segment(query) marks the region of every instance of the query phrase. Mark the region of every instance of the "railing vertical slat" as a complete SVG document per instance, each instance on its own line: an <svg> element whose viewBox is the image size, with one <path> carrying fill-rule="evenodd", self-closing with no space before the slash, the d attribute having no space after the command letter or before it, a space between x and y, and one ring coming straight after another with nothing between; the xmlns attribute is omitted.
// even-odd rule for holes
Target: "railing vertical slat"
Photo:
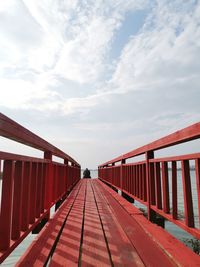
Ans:
<svg viewBox="0 0 200 267"><path fill-rule="evenodd" d="M37 186L36 195L37 195L36 200L36 218L39 218L41 213L41 203L42 187L42 173L43 167L42 163L38 163L37 176L37 184L36 182Z"/></svg>
<svg viewBox="0 0 200 267"><path fill-rule="evenodd" d="M153 171L155 171L156 191L156 205L158 209L162 209L162 199L161 184L161 179L160 166L160 162L156 162L154 165L155 170Z"/></svg>
<svg viewBox="0 0 200 267"><path fill-rule="evenodd" d="M200 224L200 159L196 159L195 162L196 178L197 195L198 199L198 208L199 222L199 226Z"/></svg>
<svg viewBox="0 0 200 267"><path fill-rule="evenodd" d="M150 195L151 205L155 205L156 204L155 189L155 180L154 169L154 165L155 164L151 163L149 165L150 184Z"/></svg>
<svg viewBox="0 0 200 267"><path fill-rule="evenodd" d="M169 213L170 211L170 206L169 202L170 204L169 197L169 185L168 170L168 166L167 162L162 162L162 182L163 198L163 210L165 213Z"/></svg>
<svg viewBox="0 0 200 267"><path fill-rule="evenodd" d="M14 180L14 190L13 203L12 230L12 238L13 240L17 240L20 236L21 227L22 209L22 200L23 176L23 168L24 162L20 161L16 161L15 163Z"/></svg>
<svg viewBox="0 0 200 267"><path fill-rule="evenodd" d="M155 215L155 213L151 208L151 190L152 186L151 175L152 173L150 171L150 165L149 160L153 158L154 158L154 153L153 151L149 151L145 153L146 157L146 170L147 186L147 206L148 218L150 221L154 219Z"/></svg>
<svg viewBox="0 0 200 267"><path fill-rule="evenodd" d="M147 183L146 170L146 166L147 165L143 164L143 168L144 178L144 196L143 197L144 201L147 201Z"/></svg>
<svg viewBox="0 0 200 267"><path fill-rule="evenodd" d="M142 168L141 170L142 165L139 165L139 198L142 199Z"/></svg>
<svg viewBox="0 0 200 267"><path fill-rule="evenodd" d="M1 210L0 217L0 250L5 250L9 248L10 244L11 235L12 221L12 200L13 196L14 178L14 162L10 160L5 160L4 163L3 171L2 192Z"/></svg>
<svg viewBox="0 0 200 267"><path fill-rule="evenodd" d="M136 196L139 197L139 167L140 166L136 165L136 185L137 191L136 192Z"/></svg>
<svg viewBox="0 0 200 267"><path fill-rule="evenodd" d="M44 212L45 200L45 186L46 182L45 180L47 172L47 163L43 163L43 166L41 178L42 178L41 183L42 188L41 189L41 214L45 213Z"/></svg>
<svg viewBox="0 0 200 267"><path fill-rule="evenodd" d="M177 165L176 161L172 161L172 215L173 219L177 219Z"/></svg>
<svg viewBox="0 0 200 267"><path fill-rule="evenodd" d="M37 191L37 183L38 167L38 163L34 162L35 163L32 163L31 180L31 186L30 203L30 211L31 209L30 218L30 222L32 225L35 221L36 215L36 207Z"/></svg>
<svg viewBox="0 0 200 267"><path fill-rule="evenodd" d="M24 162L24 169L23 184L23 188L22 205L22 218L21 227L22 231L26 231L27 230L29 226L30 216L31 211L30 208L30 192L31 188L30 187L30 183L31 179L30 178L31 172L31 168L32 166L30 162Z"/></svg>
<svg viewBox="0 0 200 267"><path fill-rule="evenodd" d="M141 164L141 188L142 186L141 195L141 199L144 200L144 178L145 180L144 175L144 171L143 164Z"/></svg>
<svg viewBox="0 0 200 267"><path fill-rule="evenodd" d="M131 190L131 166L129 166L129 191L128 191L130 194Z"/></svg>
<svg viewBox="0 0 200 267"><path fill-rule="evenodd" d="M133 166L131 166L131 194L133 194L133 185L134 187L133 182Z"/></svg>
<svg viewBox="0 0 200 267"><path fill-rule="evenodd" d="M184 202L185 220L186 225L190 227L194 227L194 219L193 208L192 195L191 186L190 171L189 160L183 160L182 162L181 160L182 170L182 176L183 186Z"/></svg>

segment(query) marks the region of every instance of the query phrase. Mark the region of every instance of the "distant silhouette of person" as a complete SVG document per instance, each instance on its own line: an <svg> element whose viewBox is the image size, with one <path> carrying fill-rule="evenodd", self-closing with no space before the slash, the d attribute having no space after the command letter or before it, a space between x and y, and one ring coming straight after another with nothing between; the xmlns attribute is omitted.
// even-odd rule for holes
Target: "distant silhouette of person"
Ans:
<svg viewBox="0 0 200 267"><path fill-rule="evenodd" d="M83 173L83 178L91 178L90 174L90 170L87 169L89 168L86 168Z"/></svg>

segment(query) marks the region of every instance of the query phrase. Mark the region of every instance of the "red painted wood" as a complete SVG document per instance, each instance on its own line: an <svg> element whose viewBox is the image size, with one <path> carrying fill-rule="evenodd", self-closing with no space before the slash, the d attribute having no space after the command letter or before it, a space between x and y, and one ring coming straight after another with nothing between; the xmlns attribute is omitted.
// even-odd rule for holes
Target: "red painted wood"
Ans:
<svg viewBox="0 0 200 267"><path fill-rule="evenodd" d="M91 184L92 184L92 180L87 181L87 190L85 206L85 216L84 223L83 240L82 249L81 262L81 266L85 267L88 266L110 266L110 262L109 255L106 244L99 215L97 206L95 200L95 198Z"/></svg>
<svg viewBox="0 0 200 267"><path fill-rule="evenodd" d="M134 185L133 181L134 177L133 178L134 175L133 170L133 166L130 166L131 170L131 188L130 193L133 194Z"/></svg>
<svg viewBox="0 0 200 267"><path fill-rule="evenodd" d="M144 173L144 167L145 166L141 165L141 188L142 186L141 195L141 199L144 200L145 189L144 186L145 188L144 182L145 178Z"/></svg>
<svg viewBox="0 0 200 267"><path fill-rule="evenodd" d="M24 165L23 183L22 198L22 212L21 229L22 231L26 231L29 227L30 217L31 210L30 212L30 193L31 187L30 189L31 173L31 169L32 165L28 162L25 162Z"/></svg>
<svg viewBox="0 0 200 267"><path fill-rule="evenodd" d="M152 176L152 172L150 170L150 165L149 160L153 158L154 158L154 152L152 151L148 152L147 151L145 155L146 157L146 171L147 187L147 200L148 206L147 204L148 219L151 220L151 219L153 215L152 216L151 203L152 203L151 199L152 191L151 191L153 186L151 178Z"/></svg>
<svg viewBox="0 0 200 267"><path fill-rule="evenodd" d="M150 197L151 205L155 205L156 203L155 188L155 180L154 169L154 165L153 163L149 163L149 174L150 178L149 176L150 180Z"/></svg>
<svg viewBox="0 0 200 267"><path fill-rule="evenodd" d="M198 158L200 158L200 153L192 153L194 154L189 154L176 156L168 157L158 158L150 160L150 162L169 162L174 161L189 160L194 160Z"/></svg>
<svg viewBox="0 0 200 267"><path fill-rule="evenodd" d="M47 153L46 151L50 152L54 155L62 158L65 159L65 158L72 162L78 166L80 166L75 160L65 153L49 143L40 137L30 131L14 121L7 117L1 113L0 114L0 135L18 142L35 148L46 152Z"/></svg>
<svg viewBox="0 0 200 267"><path fill-rule="evenodd" d="M184 205L185 217L185 221L186 225L190 227L194 227L194 222L193 205L192 198L191 185L190 172L189 161L187 160L185 160L181 162L182 170L183 191L184 197Z"/></svg>
<svg viewBox="0 0 200 267"><path fill-rule="evenodd" d="M104 185L100 184L99 189L106 198L108 205L111 206L115 217L117 218L117 223L121 226L132 245L135 249L142 259L144 266L158 266L157 263L162 263L162 266L173 266L173 262L171 260L162 250L146 233L139 225L134 219L126 210L126 200L119 204L113 196L118 194L108 188ZM143 216L141 215L135 215L138 216ZM121 206L124 205L124 207Z"/></svg>
<svg viewBox="0 0 200 267"><path fill-rule="evenodd" d="M42 173L40 178L41 180L40 185L41 183L41 212L40 210L41 214L44 213L45 199L45 190L46 182L45 178L46 180L47 170L47 164L45 163L43 163Z"/></svg>
<svg viewBox="0 0 200 267"><path fill-rule="evenodd" d="M176 161L172 161L172 215L173 219L175 219L176 221L177 217L178 204L177 201L177 166Z"/></svg>
<svg viewBox="0 0 200 267"><path fill-rule="evenodd" d="M23 161L38 162L49 162L49 160L42 159L33 157L25 156L11 153L5 152L0 151L0 159L8 160L19 161Z"/></svg>
<svg viewBox="0 0 200 267"><path fill-rule="evenodd" d="M22 209L22 197L23 179L23 167L24 163L22 161L18 161L15 163L14 180L14 186L13 205L12 224L12 234L11 238L14 240L16 240L20 237L21 227Z"/></svg>
<svg viewBox="0 0 200 267"><path fill-rule="evenodd" d="M160 163L155 163L154 165L155 171L154 169L155 174L155 178L156 192L156 205L158 209L162 209L162 199L161 184L161 176Z"/></svg>
<svg viewBox="0 0 200 267"><path fill-rule="evenodd" d="M133 169L133 184L134 182L133 191L133 195L137 196L136 195L136 167L134 164Z"/></svg>
<svg viewBox="0 0 200 267"><path fill-rule="evenodd" d="M136 165L136 195L139 199L139 165Z"/></svg>
<svg viewBox="0 0 200 267"><path fill-rule="evenodd" d="M200 160L200 152L191 154L158 158L148 157L146 166L146 171L145 178L141 186L141 176L143 178L140 166L144 161L135 162L133 163L125 164L123 168L127 170L131 166L135 166L133 177L133 186L131 183L131 191L127 185L130 181L124 176L123 186L118 186L120 190L130 194L136 199L143 204L147 199L148 207L148 217L150 218L152 213L152 218L156 214L150 211L155 211L167 219L170 211L169 202L169 182L167 165L171 162L194 160ZM147 145L122 155L99 166L100 178L109 181L108 166L112 165L119 161L124 162L126 159L140 155L149 155L158 149L160 149L186 142L196 139L200 137L200 123L199 123L160 139ZM192 222L189 226L183 224L180 218L177 218L178 203L177 200L177 175L172 167L172 218L169 219L174 223L180 226L185 230L192 234L196 237L200 235L200 230L195 229L191 229L193 224ZM156 205L155 199L160 199L160 195L156 196L160 190L156 188L160 189L159 180L155 181L156 174L152 173L155 171L151 166L157 163L163 165L162 172L162 189L163 211L154 205ZM196 169L197 183L197 195L200 195L198 184L198 168ZM189 201L187 209L191 210L191 201ZM186 195L190 195L190 190L186 189ZM199 209L199 222L200 220L200 207ZM144 196L141 194L144 189ZM111 182L111 186L116 185ZM144 198L145 194L146 189L146 199ZM103 173L100 172L103 167ZM157 204L161 207L161 204ZM192 217L191 221L193 221Z"/></svg>
<svg viewBox="0 0 200 267"><path fill-rule="evenodd" d="M48 143L46 141L32 133L20 125L0 113L0 135L13 140L36 148L44 151L44 159L4 152L0 151L0 160L16 162L16 166L14 176L14 192L2 200L3 208L1 214L7 213L5 223L10 216L12 222L6 226L9 231L9 235L11 235L12 240L5 239L5 244L1 243L0 247L9 242L10 243L4 246L8 248L3 251L0 251L0 264L12 251L33 229L40 221L49 216L49 208L64 195L67 193L67 190L72 187L74 183L80 179L80 165L65 153ZM52 155L56 155L61 158L69 162L73 169L69 178L69 188L67 189L64 185L64 176L63 169L66 165L58 163L62 170L60 182L57 178L57 183L59 183L61 193L54 198L52 194L53 186L53 175L51 169L45 167L49 165L53 166L57 163L52 162ZM21 170L23 174L20 178L19 171L18 162L23 162ZM0 236L4 229L4 222L0 223ZM13 184L11 184L9 189L5 185L6 190L13 191ZM6 200L10 209L4 210ZM10 206L10 197L13 200ZM23 183L22 182L22 176L24 176ZM6 234L6 230L2 235ZM7 179L8 183L11 180ZM36 166L38 166L36 171Z"/></svg>
<svg viewBox="0 0 200 267"><path fill-rule="evenodd" d="M143 199L142 198L142 167L141 169L142 165L140 165L138 166L139 172L139 198Z"/></svg>
<svg viewBox="0 0 200 267"><path fill-rule="evenodd" d="M33 242L22 257L21 257L19 261L17 262L16 267L20 267L35 266L39 267L44 266L47 260L51 253L52 248L55 243L56 237L57 237L70 210L73 205L74 201L75 200L80 189L81 184L80 183L76 185L74 189L70 195L63 204L58 210L55 215L54 218L47 222L46 227L42 229L37 238L37 242Z"/></svg>
<svg viewBox="0 0 200 267"><path fill-rule="evenodd" d="M197 189L198 205L199 221L199 225L200 223L200 159L196 159L195 163L196 177L196 185Z"/></svg>
<svg viewBox="0 0 200 267"><path fill-rule="evenodd" d="M79 258L79 252L81 243L81 239L82 225L84 214L85 192L86 190L87 182L86 180L82 180L81 187L78 193L71 209L68 216L58 243L49 265L50 267L69 266L78 266Z"/></svg>
<svg viewBox="0 0 200 267"><path fill-rule="evenodd" d="M42 192L43 170L43 164L41 163L38 164L37 180L36 185L37 185L36 194L36 218L39 218L41 213L42 207Z"/></svg>
<svg viewBox="0 0 200 267"><path fill-rule="evenodd" d="M99 184L100 182L102 187L103 186L105 190L109 192L112 196L120 205L122 207L131 215L133 221L135 221L137 226L139 225L144 231L150 239L151 239L156 243L154 243L157 247L157 249L161 249L164 254L172 260L171 266L186 266L199 266L200 262L199 256L194 253L178 240L165 231L160 227L147 221L145 217L137 213L137 209L132 205L118 195L118 194L98 180ZM133 235L133 242L135 241L137 245L135 247L142 258L145 264L145 257L148 257L148 253L152 254L152 246L147 243L143 246L139 243L143 240L141 236L140 237L139 242L136 242L136 236L138 235ZM162 264L162 266L166 266L160 257L162 255L158 254L158 258L155 254L155 263L151 265L151 261L147 260L146 265L149 266L158 266L157 263ZM143 256L140 252L139 246L141 246L142 253L147 252L147 255ZM122 229L130 229L130 224L129 224L128 228L125 227ZM131 237L131 233L129 230L128 236ZM125 218L121 214L120 219ZM127 205L129 205L129 209L127 209ZM114 206L110 203L113 209ZM149 249L143 249L147 247ZM104 196L106 195L104 191ZM138 231L135 232L138 233Z"/></svg>
<svg viewBox="0 0 200 267"><path fill-rule="evenodd" d="M169 197L169 188L168 171L168 166L167 162L162 162L162 181L163 197L163 210L165 213L169 213L170 212Z"/></svg>
<svg viewBox="0 0 200 267"><path fill-rule="evenodd" d="M99 184L92 180L92 184L95 194L96 201L99 213L103 226L108 244L109 252L110 250L112 264L115 266L144 266L142 261L136 250L131 243L124 231L124 230L118 222L118 218L116 218L112 211L112 208L109 207L109 204L104 196L100 191ZM105 264L105 257L104 259L105 253L102 256L101 262L100 262L94 266L100 266ZM104 266L111 266L111 264L107 264L109 265ZM102 252L102 247L101 250Z"/></svg>
<svg viewBox="0 0 200 267"><path fill-rule="evenodd" d="M32 224L35 222L36 214L36 205L37 189L37 184L38 178L37 180L38 172L38 163L32 163L31 177L30 188L31 186L30 195L30 219L29 223Z"/></svg>
<svg viewBox="0 0 200 267"><path fill-rule="evenodd" d="M84 193L83 187L78 191L76 197L73 190L70 196L71 198L70 210L68 206L67 216L63 214L65 202L58 211L59 216L49 222L39 235L36 242L33 243L23 257L16 266L44 266L51 252L51 249L62 226L64 225L63 229L52 258L51 258L49 266L53 267L66 266L111 266L110 260L116 266L157 266L158 261L164 266L198 266L199 258L182 244L162 229L153 224L149 223L142 214L138 210L112 190L97 180L84 180L79 183L82 185L87 182L87 194ZM82 225L83 223L83 244L81 241ZM63 223L66 220L65 226Z"/></svg>
<svg viewBox="0 0 200 267"><path fill-rule="evenodd" d="M146 170L146 164L143 164L143 171L144 179L143 177L144 181L144 188L143 191L144 189L143 201L147 201L147 185Z"/></svg>
<svg viewBox="0 0 200 267"><path fill-rule="evenodd" d="M44 185L44 209L46 209L50 208L51 204L51 190L52 188L50 186L52 178L51 179L50 172L50 164L45 164L45 168Z"/></svg>
<svg viewBox="0 0 200 267"><path fill-rule="evenodd" d="M14 180L14 162L9 160L4 160L3 171L2 192L1 210L0 213L0 250L5 250L9 248L10 244L11 235L12 221L12 207L13 205L12 200L13 196Z"/></svg>
<svg viewBox="0 0 200 267"><path fill-rule="evenodd" d="M134 150L131 151L118 157L111 160L100 165L101 166L105 166L114 162L117 162L123 160L121 159L126 159L134 157L145 153L149 151L153 151L171 146L197 139L200 137L200 123L197 123L190 126L171 134L157 140L151 143Z"/></svg>

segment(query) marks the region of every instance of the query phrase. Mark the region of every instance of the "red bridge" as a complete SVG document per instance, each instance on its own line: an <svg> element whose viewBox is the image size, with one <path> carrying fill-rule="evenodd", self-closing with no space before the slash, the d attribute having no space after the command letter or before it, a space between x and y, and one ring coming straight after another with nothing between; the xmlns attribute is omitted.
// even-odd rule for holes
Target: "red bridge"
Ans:
<svg viewBox="0 0 200 267"><path fill-rule="evenodd" d="M157 224L164 226L164 220L170 221L199 239L200 235L199 225L200 211L200 153L158 158L154 156L154 151L198 139L200 135L200 123L195 124L107 162L98 167L98 179L81 179L81 167L75 160L68 155L2 114L0 114L0 135L45 152L43 158L36 158L4 152L0 153L2 183L0 209L0 264L4 261L10 254L26 237L31 232L38 233L35 239L16 264L16 266L132 266L200 266L200 257ZM184 215L180 218L179 214L178 185L179 178L182 182L184 205ZM135 200L147 207L147 216L132 204ZM194 164L195 174L195 185L191 183L191 163ZM193 194L195 192L198 212L194 211ZM63 163L53 162L53 155L63 159ZM56 211L53 218L50 214L50 210L54 205ZM143 156L142 160L136 162L138 156ZM180 179L178 172L182 173Z"/></svg>

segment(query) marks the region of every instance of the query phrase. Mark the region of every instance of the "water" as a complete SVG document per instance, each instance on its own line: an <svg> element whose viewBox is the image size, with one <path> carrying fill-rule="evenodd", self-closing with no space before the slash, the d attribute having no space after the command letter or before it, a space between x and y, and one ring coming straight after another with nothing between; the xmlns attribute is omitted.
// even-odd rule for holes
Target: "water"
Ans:
<svg viewBox="0 0 200 267"><path fill-rule="evenodd" d="M29 234L26 238L12 253L4 262L1 266L14 266L15 263L20 257L31 243L36 236L36 235ZM177 238L182 241L186 240L187 239L192 239L193 237L175 225L167 221L166 221L165 225L165 229L172 234ZM195 226L199 228L198 215L198 204L197 197L195 171L191 171L191 181L192 187L193 201L195 220ZM181 171L178 171L177 174L178 196L178 205L179 209L178 211L181 217L184 213L184 204L183 195L182 184ZM93 179L98 177L98 171L96 170L91 170L91 176ZM171 203L171 173L169 170L170 195L170 207L172 206ZM138 202L135 202L135 205L139 208L143 207L144 208L145 207ZM0 180L0 199L1 201L1 196L2 180ZM81 173L81 177L83 177L83 170Z"/></svg>

